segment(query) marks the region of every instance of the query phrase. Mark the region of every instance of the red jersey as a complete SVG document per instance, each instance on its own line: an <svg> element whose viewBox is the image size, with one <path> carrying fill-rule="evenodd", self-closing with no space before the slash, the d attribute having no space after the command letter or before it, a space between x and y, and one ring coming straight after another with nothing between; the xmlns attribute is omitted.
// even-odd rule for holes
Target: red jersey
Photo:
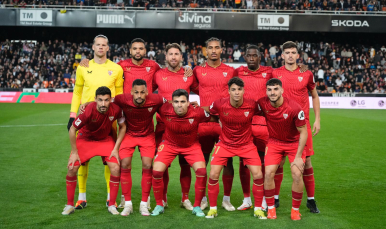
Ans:
<svg viewBox="0 0 386 229"><path fill-rule="evenodd" d="M309 96L308 92L313 90L315 87L315 82L314 77L311 71L307 71L301 74L299 66L296 70L292 71L288 70L283 66L274 70L272 74L273 78L277 78L281 80L284 91L283 96L291 99L298 103L301 107L305 113L306 119L309 122Z"/></svg>
<svg viewBox="0 0 386 229"><path fill-rule="evenodd" d="M236 75L244 81L245 85L244 87L245 91L244 97L257 101L261 98L266 96L266 82L272 78L272 74L273 68L269 66L262 66L260 65L259 69L254 71L249 69L245 66L241 66L236 69ZM260 116L254 116L252 124L262 125L266 125L266 122L264 118Z"/></svg>
<svg viewBox="0 0 386 229"><path fill-rule="evenodd" d="M152 88L154 77L155 72L157 72L160 68L158 64L154 61L153 60L143 59L143 63L141 65L137 65L132 62L132 59L128 59L118 62L118 64L122 67L124 74L123 73L124 78L124 82L123 89L124 93L130 93L130 92L132 88L132 84L135 79L142 79L146 81L148 90L149 92L153 92L154 90Z"/></svg>
<svg viewBox="0 0 386 229"><path fill-rule="evenodd" d="M79 130L78 138L84 138L88 140L93 140L95 141L102 140L109 136L111 132L112 125L115 120L120 119L118 123L123 123L124 119L121 108L111 102L108 111L104 114L100 113L97 109L97 105L95 101L86 106L84 113L79 115L74 121L73 124L74 127Z"/></svg>
<svg viewBox="0 0 386 229"><path fill-rule="evenodd" d="M185 70L181 67L178 72L173 72L166 68L160 70L156 72L155 77L153 83L153 90L156 90L158 87L158 93L168 100L172 100L172 94L175 90L180 89L185 89L189 94L191 90L198 94L198 83L196 78L194 75L190 77L184 77Z"/></svg>
<svg viewBox="0 0 386 229"><path fill-rule="evenodd" d="M153 118L154 115L166 100L164 100L162 96L157 94L149 94L146 98L146 100L143 106L139 107L134 104L133 97L131 94L125 93L126 94L117 95L114 100L114 103L121 107L125 115L127 124L126 133L132 136L137 137L142 137L154 133L154 129Z"/></svg>
<svg viewBox="0 0 386 229"><path fill-rule="evenodd" d="M212 67L207 64L206 63L206 67L196 66L193 71L195 76L196 76L199 83L200 101L200 106L210 106L213 101L229 96L227 82L233 77L235 73L235 69L222 63L217 67Z"/></svg>
<svg viewBox="0 0 386 229"><path fill-rule="evenodd" d="M283 141L289 143L294 143L299 141L300 132L296 128L301 126L306 125L305 116L304 112L298 103L293 100L284 97L284 102L280 107L276 108L272 106L268 97L267 96L258 100L258 106L260 110L260 115L262 115L266 118L269 135L269 140Z"/></svg>
<svg viewBox="0 0 386 229"><path fill-rule="evenodd" d="M173 107L171 103L166 103L159 109L159 113L162 119L165 124L165 132L163 136L163 140L169 144L177 147L186 148L198 143L198 129L199 123L204 122L209 122L211 116L200 107L194 108L191 104L188 108L188 112L184 116L180 116L176 114Z"/></svg>
<svg viewBox="0 0 386 229"><path fill-rule="evenodd" d="M236 108L231 105L229 97L214 101L210 107L210 112L211 114L219 116L222 128L221 134L219 139L221 143L229 147L234 148L238 148L252 144L252 119L255 113L259 111L256 106L256 102L253 100L244 98L243 104L240 107Z"/></svg>

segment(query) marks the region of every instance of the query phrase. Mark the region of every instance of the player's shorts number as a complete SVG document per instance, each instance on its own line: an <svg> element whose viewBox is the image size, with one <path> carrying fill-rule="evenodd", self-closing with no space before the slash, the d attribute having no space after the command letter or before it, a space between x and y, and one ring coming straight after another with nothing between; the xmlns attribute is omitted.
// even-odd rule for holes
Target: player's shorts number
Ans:
<svg viewBox="0 0 386 229"><path fill-rule="evenodd" d="M158 147L158 152L161 152L163 150L164 146L163 144Z"/></svg>

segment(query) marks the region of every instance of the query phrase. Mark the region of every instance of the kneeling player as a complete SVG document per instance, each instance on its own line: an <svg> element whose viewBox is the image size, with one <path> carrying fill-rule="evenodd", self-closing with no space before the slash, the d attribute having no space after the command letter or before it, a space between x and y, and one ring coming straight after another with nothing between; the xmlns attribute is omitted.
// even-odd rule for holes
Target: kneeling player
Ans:
<svg viewBox="0 0 386 229"><path fill-rule="evenodd" d="M110 104L111 96L111 92L109 88L105 87L99 87L96 91L95 101L87 106L84 113L80 114L75 120L69 131L70 140L72 149L68 165L68 172L66 177L67 193L67 203L61 215L69 215L75 211L74 204L74 197L77 181L77 174L80 164L84 163L96 156L101 156L104 161L109 167L111 172L110 179L110 186L111 192L108 210L112 215L118 215L119 213L116 208L115 201L118 193L120 178L119 153L119 148L126 131L125 119L122 115L122 110L116 105ZM112 123L117 119L120 127L116 143L110 135ZM79 130L78 137L76 135L76 130Z"/></svg>
<svg viewBox="0 0 386 229"><path fill-rule="evenodd" d="M177 155L183 155L188 163L194 170L196 174L195 193L195 199L192 214L201 217L205 216L200 207L200 202L205 194L206 184L206 176L205 159L201 150L201 146L198 141L198 129L199 123L211 121L212 117L201 108L194 108L189 102L189 94L184 89L178 89L172 93L172 104L166 103L159 109L159 113L165 125L165 132L163 136L163 140L158 148L158 152L153 165L153 177L152 181L154 194L157 205L153 211L151 216L156 216L164 212L163 201L163 192L164 188L163 179L163 175L165 171Z"/></svg>
<svg viewBox="0 0 386 229"><path fill-rule="evenodd" d="M265 162L265 181L264 185L265 191L265 195L268 207L268 219L276 219L276 212L274 196L275 192L275 184L274 179L275 173L282 159L287 155L291 164L291 170L293 179L292 190L292 201L291 220L300 220L299 206L300 206L303 194L303 182L302 175L304 168L306 153L304 149L308 136L304 112L299 105L294 101L282 96L283 92L282 83L279 79L270 79L266 85L266 91L268 97L264 97L258 100L258 105L261 110L260 115L265 116L268 128L269 138L266 149Z"/></svg>
<svg viewBox="0 0 386 229"><path fill-rule="evenodd" d="M219 116L222 129L219 142L215 147L211 163L210 177L208 184L208 193L210 206L210 210L205 218L213 218L217 216L217 200L219 192L219 176L224 166L226 166L228 159L238 155L243 161L244 165L248 167L253 177L253 194L255 202L254 216L260 219L266 219L261 207L264 194L263 182L264 183L261 167L261 162L256 147L253 143L252 132L252 119L258 109L254 100L244 98L244 81L237 77L233 77L228 83L230 97L217 100L210 106L209 110L211 114Z"/></svg>

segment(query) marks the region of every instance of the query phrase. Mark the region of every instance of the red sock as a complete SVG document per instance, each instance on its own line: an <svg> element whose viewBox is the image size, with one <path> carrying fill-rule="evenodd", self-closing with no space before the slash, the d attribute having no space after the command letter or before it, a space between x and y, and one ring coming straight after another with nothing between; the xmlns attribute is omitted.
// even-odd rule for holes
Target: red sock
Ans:
<svg viewBox="0 0 386 229"><path fill-rule="evenodd" d="M70 176L66 176L66 181L67 199L67 205L75 206L74 205L74 197L77 184L77 177L76 175L71 177Z"/></svg>
<svg viewBox="0 0 386 229"><path fill-rule="evenodd" d="M163 191L163 199L166 203L167 201L167 194L169 179L169 175L168 170L167 168L163 174L163 186L164 184L163 188L164 186Z"/></svg>
<svg viewBox="0 0 386 229"><path fill-rule="evenodd" d="M142 169L142 178L141 182L142 194L142 200L143 202L147 202L148 198L149 197L152 184L152 170L150 169ZM123 186L122 189L123 191Z"/></svg>
<svg viewBox="0 0 386 229"><path fill-rule="evenodd" d="M219 192L219 181L217 180L213 180L209 178L208 185L208 195L209 199L210 207L216 207L217 205L217 200Z"/></svg>
<svg viewBox="0 0 386 229"><path fill-rule="evenodd" d="M245 198L250 197L250 188L251 190L250 183L250 172L248 168L241 163L240 162L239 171L241 184L243 192Z"/></svg>
<svg viewBox="0 0 386 229"><path fill-rule="evenodd" d="M264 196L264 179L262 178L254 180L253 181L253 186L252 190L254 198L255 206L256 207L261 207L263 198Z"/></svg>
<svg viewBox="0 0 386 229"><path fill-rule="evenodd" d="M121 176L120 176L122 191L122 195L124 195L125 201L131 201L131 194L132 184L131 169L125 169L121 168Z"/></svg>
<svg viewBox="0 0 386 229"><path fill-rule="evenodd" d="M180 181L181 185L182 197L182 202L189 198L189 193L191 182L191 172L190 165L181 165Z"/></svg>
<svg viewBox="0 0 386 229"><path fill-rule="evenodd" d="M299 193L299 192L292 191L292 207L295 208L299 208L301 204L303 193L304 192Z"/></svg>
<svg viewBox="0 0 386 229"><path fill-rule="evenodd" d="M115 204L119 189L120 178L121 177L117 176L110 175L110 184L109 182L110 188L110 197L109 206L115 205Z"/></svg>
<svg viewBox="0 0 386 229"><path fill-rule="evenodd" d="M223 175L222 177L224 189L224 196L230 196L233 182L234 175Z"/></svg>
<svg viewBox="0 0 386 229"><path fill-rule="evenodd" d="M266 199L267 205L269 207L273 206L275 205L275 201L274 197L275 193L275 189L266 190L268 189L264 190L264 195Z"/></svg>
<svg viewBox="0 0 386 229"><path fill-rule="evenodd" d="M205 168L199 168L201 169L197 169L196 173L195 192L195 198L194 207L200 206L201 201L204 196L205 196L206 183L207 177L207 173Z"/></svg>
<svg viewBox="0 0 386 229"><path fill-rule="evenodd" d="M157 206L158 205L163 206L163 201L162 203L164 192L163 194L164 188L164 181L165 175L164 177L164 172L154 171L153 169L152 182L153 190Z"/></svg>
<svg viewBox="0 0 386 229"><path fill-rule="evenodd" d="M283 177L283 168L281 167L279 167L276 172L275 175L274 179L275 185L275 195L279 195L280 193L280 188L282 183Z"/></svg>
<svg viewBox="0 0 386 229"><path fill-rule="evenodd" d="M307 194L308 197L314 197L315 190L315 186L314 173L312 166L311 168L305 169L303 175L303 179Z"/></svg>

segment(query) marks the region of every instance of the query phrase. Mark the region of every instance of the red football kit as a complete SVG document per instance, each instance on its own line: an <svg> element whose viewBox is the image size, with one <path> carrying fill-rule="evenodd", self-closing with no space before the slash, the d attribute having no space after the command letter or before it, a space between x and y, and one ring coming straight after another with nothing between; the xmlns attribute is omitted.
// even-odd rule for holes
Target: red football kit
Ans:
<svg viewBox="0 0 386 229"><path fill-rule="evenodd" d="M76 142L77 147L79 156L81 163L85 163L95 156L102 156L103 162L113 162L118 163L115 157L108 159L115 145L115 142L110 134L112 125L116 119L120 123L124 122L125 118L122 116L122 112L121 108L111 102L108 111L104 114L100 113L97 109L97 105L95 102L91 102L85 109L84 113L79 115L74 121L73 124L74 127L79 130ZM79 162L77 161L73 166L78 166Z"/></svg>
<svg viewBox="0 0 386 229"><path fill-rule="evenodd" d="M266 118L269 135L268 143L266 149L265 162L265 166L274 165L279 165L283 157L288 156L290 162L293 162L297 153L299 142L299 138L300 134L297 128L306 125L305 114L299 104L292 100L285 97L283 103L280 107L276 108L272 106L268 97L260 98L258 102L259 109L261 109L260 114ZM306 152L304 149L302 156L303 161L305 162Z"/></svg>
<svg viewBox="0 0 386 229"><path fill-rule="evenodd" d="M196 66L193 71L199 83L200 101L200 106L210 106L214 101L225 97L229 97L228 88L227 82L235 75L235 69L222 63L216 67L211 67L207 63L205 67ZM200 124L199 129L199 141L201 145L203 153L211 153L215 143L217 143L219 139L221 132L221 128L219 124L212 122Z"/></svg>
<svg viewBox="0 0 386 229"><path fill-rule="evenodd" d="M293 100L300 105L305 114L305 117L307 125L308 136L306 146L305 148L308 156L314 155L312 140L312 133L309 121L309 96L308 92L313 90L315 87L315 82L313 74L309 71L301 73L299 67L293 71L290 71L285 68L284 66L274 70L272 74L274 79L275 78L281 79L284 91L283 96Z"/></svg>
<svg viewBox="0 0 386 229"><path fill-rule="evenodd" d="M152 87L154 78L154 74L160 69L160 67L155 61L146 59L143 59L143 63L141 65L137 65L132 62L132 59L128 59L118 62L118 63L122 68L124 72L124 83L123 87L124 93L130 93L132 86L133 81L137 79L142 79L146 81L148 90L149 92L153 92L154 91Z"/></svg>
<svg viewBox="0 0 386 229"><path fill-rule="evenodd" d="M220 136L220 140L216 145L211 164L214 165L227 165L228 158L236 156L243 158L244 165L254 165L261 166L261 162L257 152L257 147L253 144L252 131L252 120L257 108L254 100L244 98L243 104L240 107L236 108L231 105L229 97L214 101L210 107L211 114L219 116L222 128L222 131Z"/></svg>
<svg viewBox="0 0 386 229"><path fill-rule="evenodd" d="M272 67L266 66L261 66L256 70L251 70L245 66L241 66L236 69L237 76L241 78L244 81L245 85L244 87L245 91L244 97L247 98L252 99L256 101L261 98L266 96L266 82L272 78ZM268 139L268 131L266 126L266 122L264 117L258 116L253 116L252 127L253 140L259 152L264 152Z"/></svg>

